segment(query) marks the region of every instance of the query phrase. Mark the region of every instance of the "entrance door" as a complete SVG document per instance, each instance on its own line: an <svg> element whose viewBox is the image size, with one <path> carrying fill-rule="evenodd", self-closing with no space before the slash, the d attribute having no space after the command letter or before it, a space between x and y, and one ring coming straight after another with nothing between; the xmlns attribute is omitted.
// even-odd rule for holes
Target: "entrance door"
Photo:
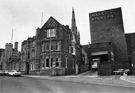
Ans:
<svg viewBox="0 0 135 93"><path fill-rule="evenodd" d="M26 73L28 76L29 72L29 64L30 63L26 62Z"/></svg>

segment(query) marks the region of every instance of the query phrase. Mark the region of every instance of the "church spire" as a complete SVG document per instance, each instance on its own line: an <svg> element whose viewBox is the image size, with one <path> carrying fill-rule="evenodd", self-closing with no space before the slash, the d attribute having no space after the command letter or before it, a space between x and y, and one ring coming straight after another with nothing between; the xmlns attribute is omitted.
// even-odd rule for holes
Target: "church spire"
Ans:
<svg viewBox="0 0 135 93"><path fill-rule="evenodd" d="M76 21L75 17L74 6L72 9L72 16L71 27L71 31L76 34L77 32Z"/></svg>

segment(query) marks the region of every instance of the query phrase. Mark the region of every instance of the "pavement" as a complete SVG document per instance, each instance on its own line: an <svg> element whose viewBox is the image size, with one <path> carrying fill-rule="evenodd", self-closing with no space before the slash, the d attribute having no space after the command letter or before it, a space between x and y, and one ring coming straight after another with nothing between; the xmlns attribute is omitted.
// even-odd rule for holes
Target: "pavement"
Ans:
<svg viewBox="0 0 135 93"><path fill-rule="evenodd" d="M45 76L29 75L23 75L24 77L28 77L42 79L55 80L68 81L73 82L88 83L96 84L105 85L116 86L127 87L131 87L135 88L135 76L128 76L114 75L106 76L90 75L78 75L62 76Z"/></svg>

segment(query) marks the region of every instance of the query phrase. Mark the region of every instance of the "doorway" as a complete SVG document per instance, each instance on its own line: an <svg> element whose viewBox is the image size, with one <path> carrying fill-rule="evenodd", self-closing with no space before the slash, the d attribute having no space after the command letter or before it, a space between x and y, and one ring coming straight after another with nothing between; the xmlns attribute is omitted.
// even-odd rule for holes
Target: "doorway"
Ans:
<svg viewBox="0 0 135 93"><path fill-rule="evenodd" d="M26 62L26 73L28 76L29 72L29 64L30 63Z"/></svg>

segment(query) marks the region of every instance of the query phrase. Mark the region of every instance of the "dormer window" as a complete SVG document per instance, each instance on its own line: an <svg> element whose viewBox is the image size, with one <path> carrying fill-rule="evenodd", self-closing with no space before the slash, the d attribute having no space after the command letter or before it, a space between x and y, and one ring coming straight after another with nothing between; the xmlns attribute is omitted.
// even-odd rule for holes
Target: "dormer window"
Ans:
<svg viewBox="0 0 135 93"><path fill-rule="evenodd" d="M56 29L48 29L47 32L47 37L56 37Z"/></svg>
<svg viewBox="0 0 135 93"><path fill-rule="evenodd" d="M35 47L35 41L32 42L32 47Z"/></svg>

